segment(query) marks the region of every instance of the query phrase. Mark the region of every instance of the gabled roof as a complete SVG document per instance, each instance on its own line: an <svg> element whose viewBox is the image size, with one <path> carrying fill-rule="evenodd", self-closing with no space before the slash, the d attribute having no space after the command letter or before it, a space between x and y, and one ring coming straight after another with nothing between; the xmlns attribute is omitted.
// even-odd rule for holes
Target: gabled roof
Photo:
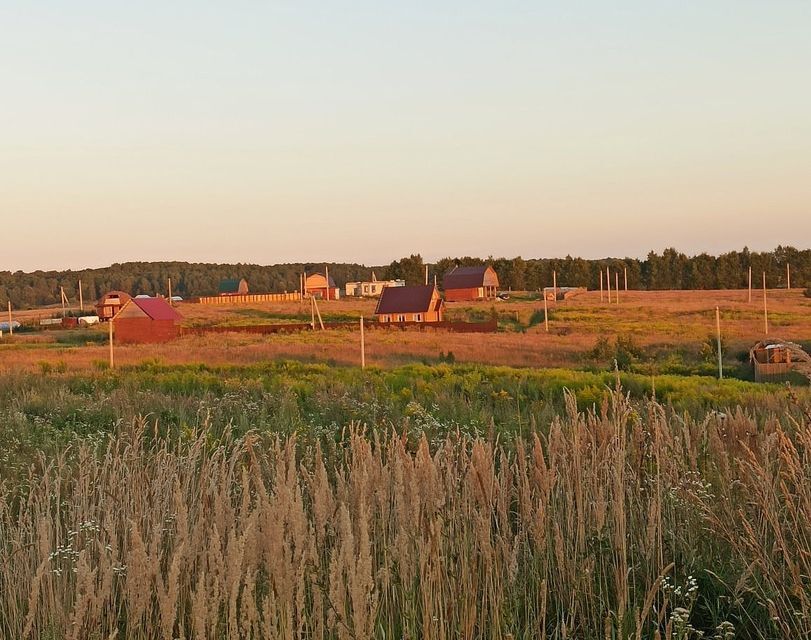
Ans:
<svg viewBox="0 0 811 640"><path fill-rule="evenodd" d="M306 286L309 288L319 288L323 287L326 281L326 277L323 273L318 272L307 275L306 282ZM329 282L328 286L332 288L336 287L335 281L331 274L329 277Z"/></svg>
<svg viewBox="0 0 811 640"><path fill-rule="evenodd" d="M240 286L244 279L228 279L221 281L218 288L218 292L222 294L225 293L238 293L240 289Z"/></svg>
<svg viewBox="0 0 811 640"><path fill-rule="evenodd" d="M116 290L111 290L103 295L99 301L98 305L110 304L109 299L116 299L116 304L122 304L131 298L130 294L122 291Z"/></svg>
<svg viewBox="0 0 811 640"><path fill-rule="evenodd" d="M384 287L377 305L375 314L422 313L433 310L431 304L436 288L432 285L419 285L421 286ZM441 304L441 299L437 304Z"/></svg>
<svg viewBox="0 0 811 640"><path fill-rule="evenodd" d="M486 264L481 266L473 266L463 267L457 266L448 271L443 278L443 287L445 290L452 289L463 289L486 286L485 278L491 267ZM498 286L497 275L492 286Z"/></svg>
<svg viewBox="0 0 811 640"><path fill-rule="evenodd" d="M139 309L145 315L153 320L168 320L177 321L182 320L182 316L162 298L134 298L123 305L116 317L126 314L127 307L133 305Z"/></svg>

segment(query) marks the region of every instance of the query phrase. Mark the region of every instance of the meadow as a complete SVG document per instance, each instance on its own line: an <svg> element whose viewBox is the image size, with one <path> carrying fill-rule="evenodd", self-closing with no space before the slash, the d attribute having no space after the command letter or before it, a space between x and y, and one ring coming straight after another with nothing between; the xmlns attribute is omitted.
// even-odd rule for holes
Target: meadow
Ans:
<svg viewBox="0 0 811 640"><path fill-rule="evenodd" d="M808 468L811 398L807 390L701 377L665 376L444 364L368 369L285 362L240 366L167 365L153 362L111 371L55 371L1 376L0 408L0 632L7 638L294 638L592 638L751 638L804 637L811 629Z"/></svg>
<svg viewBox="0 0 811 640"><path fill-rule="evenodd" d="M117 346L115 370L108 368L103 331L22 333L0 345L0 637L45 639L308 638L668 639L795 638L811 636L811 390L806 386L752 383L740 355L758 334L758 311L727 291L725 361L732 378L716 380L713 360L704 353L711 330L712 291L691 303L681 294L654 294L615 309L588 299L555 306L550 334L538 322L538 300L516 299L496 309L502 331L475 336L442 332L368 331L367 369L357 367L357 333L346 330L266 336L231 334L186 337L168 344ZM189 306L188 322L294 322L275 307L225 312ZM809 337L806 303L791 292L776 301L775 315L789 339ZM493 313L492 305L459 305L452 313L472 319ZM368 311L369 301L336 303L329 313L353 315Z"/></svg>

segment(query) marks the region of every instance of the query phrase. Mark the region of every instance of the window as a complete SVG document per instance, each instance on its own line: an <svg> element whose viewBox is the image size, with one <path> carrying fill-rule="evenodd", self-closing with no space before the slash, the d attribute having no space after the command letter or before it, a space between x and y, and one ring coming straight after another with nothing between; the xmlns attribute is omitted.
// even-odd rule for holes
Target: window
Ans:
<svg viewBox="0 0 811 640"><path fill-rule="evenodd" d="M422 322L422 314L418 313L416 314L415 315L415 321L418 322Z"/></svg>
<svg viewBox="0 0 811 640"><path fill-rule="evenodd" d="M405 322L406 320L405 315L400 314L399 316L398 314L398 322Z"/></svg>

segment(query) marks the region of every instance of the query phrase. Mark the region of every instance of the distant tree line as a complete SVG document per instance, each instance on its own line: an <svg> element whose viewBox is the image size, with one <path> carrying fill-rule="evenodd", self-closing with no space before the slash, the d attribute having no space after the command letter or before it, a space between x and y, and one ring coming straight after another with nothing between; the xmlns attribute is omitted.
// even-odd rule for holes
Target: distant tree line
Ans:
<svg viewBox="0 0 811 640"><path fill-rule="evenodd" d="M173 293L185 297L215 295L222 279L246 277L251 291L256 293L298 291L301 273L324 272L325 265L339 286L349 281L370 279L373 269L378 279L402 278L410 285L424 282L426 264L418 253L382 266L373 267L349 263L296 263L272 265L187 263L183 262L138 262L118 263L104 268L73 271L0 272L0 301L10 300L16 308L25 308L59 303L61 286L71 301L78 300L78 279L82 280L85 302L92 303L107 291L115 289L134 294L167 294L168 279L172 279ZM715 256L704 253L690 257L672 248L660 253L650 252L645 259L629 258L609 258L594 260L573 257L532 259L506 258L448 257L428 265L431 283L436 275L440 287L443 274L455 265L493 264L503 289L536 290L552 284L552 274L556 271L558 286L585 286L591 289L599 288L601 271L610 268L613 273L617 273L622 287L626 268L629 288L647 290L688 289L733 289L746 287L749 267L753 270L754 287L761 286L763 271L767 273L767 287L774 288L786 287L786 265L791 264L792 287L811 287L811 251L779 246L770 252L734 251Z"/></svg>

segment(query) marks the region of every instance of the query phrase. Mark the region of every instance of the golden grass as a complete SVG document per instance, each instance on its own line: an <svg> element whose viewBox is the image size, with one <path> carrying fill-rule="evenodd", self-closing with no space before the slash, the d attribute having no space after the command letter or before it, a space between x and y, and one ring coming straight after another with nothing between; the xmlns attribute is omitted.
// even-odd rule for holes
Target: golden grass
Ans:
<svg viewBox="0 0 811 640"><path fill-rule="evenodd" d="M546 334L541 323L523 333L457 334L441 331L367 331L367 362L385 367L423 359L436 359L440 353L452 352L458 362L551 367L578 366L600 336L632 335L639 345L664 351L680 349L697 353L701 343L715 331L714 306L721 306L724 337L731 350L744 350L763 337L762 307L756 290L752 304L746 303L746 291L669 291L665 292L620 292L620 305L600 303L599 292L590 292L550 306L551 332ZM332 330L314 334L307 332L289 335L254 336L239 334L187 337L166 345L137 345L116 347L116 360L123 365L156 358L168 363L206 362L212 364L237 363L289 358L355 364L359 362L358 334L348 330ZM0 369L35 369L40 361L63 362L68 369L85 369L109 358L104 345L42 349L8 348L11 341L0 342ZM798 291L770 290L769 295L771 335L793 340L811 339L811 302ZM296 303L270 303L241 307L218 307L183 303L179 308L189 324L218 324L250 321L250 316L241 315L234 310L271 314L309 313L307 308ZM523 325L543 306L536 301L509 301L448 304L449 316L464 314L469 309L487 314L493 307L502 313L516 314ZM349 299L321 303L322 312L372 317L375 301ZM47 332L14 336L13 344L33 347L52 340ZM273 322L259 318L256 323Z"/></svg>
<svg viewBox="0 0 811 640"><path fill-rule="evenodd" d="M811 636L811 602L806 585L811 571L811 500L808 475L811 432L805 422L789 433L772 420L758 424L740 412L724 420L667 417L663 408L650 404L642 416L618 394L598 414L578 414L573 403L548 431L511 444L454 436L432 445L423 439L414 451L396 433L383 439L353 429L340 447L327 447L253 435L212 443L205 432L187 434L180 442L157 441L143 422L115 437L97 450L87 443L34 466L24 487L0 486L0 633L9 638L314 638L683 638L697 598L725 597L722 609L757 637L801 638Z"/></svg>

